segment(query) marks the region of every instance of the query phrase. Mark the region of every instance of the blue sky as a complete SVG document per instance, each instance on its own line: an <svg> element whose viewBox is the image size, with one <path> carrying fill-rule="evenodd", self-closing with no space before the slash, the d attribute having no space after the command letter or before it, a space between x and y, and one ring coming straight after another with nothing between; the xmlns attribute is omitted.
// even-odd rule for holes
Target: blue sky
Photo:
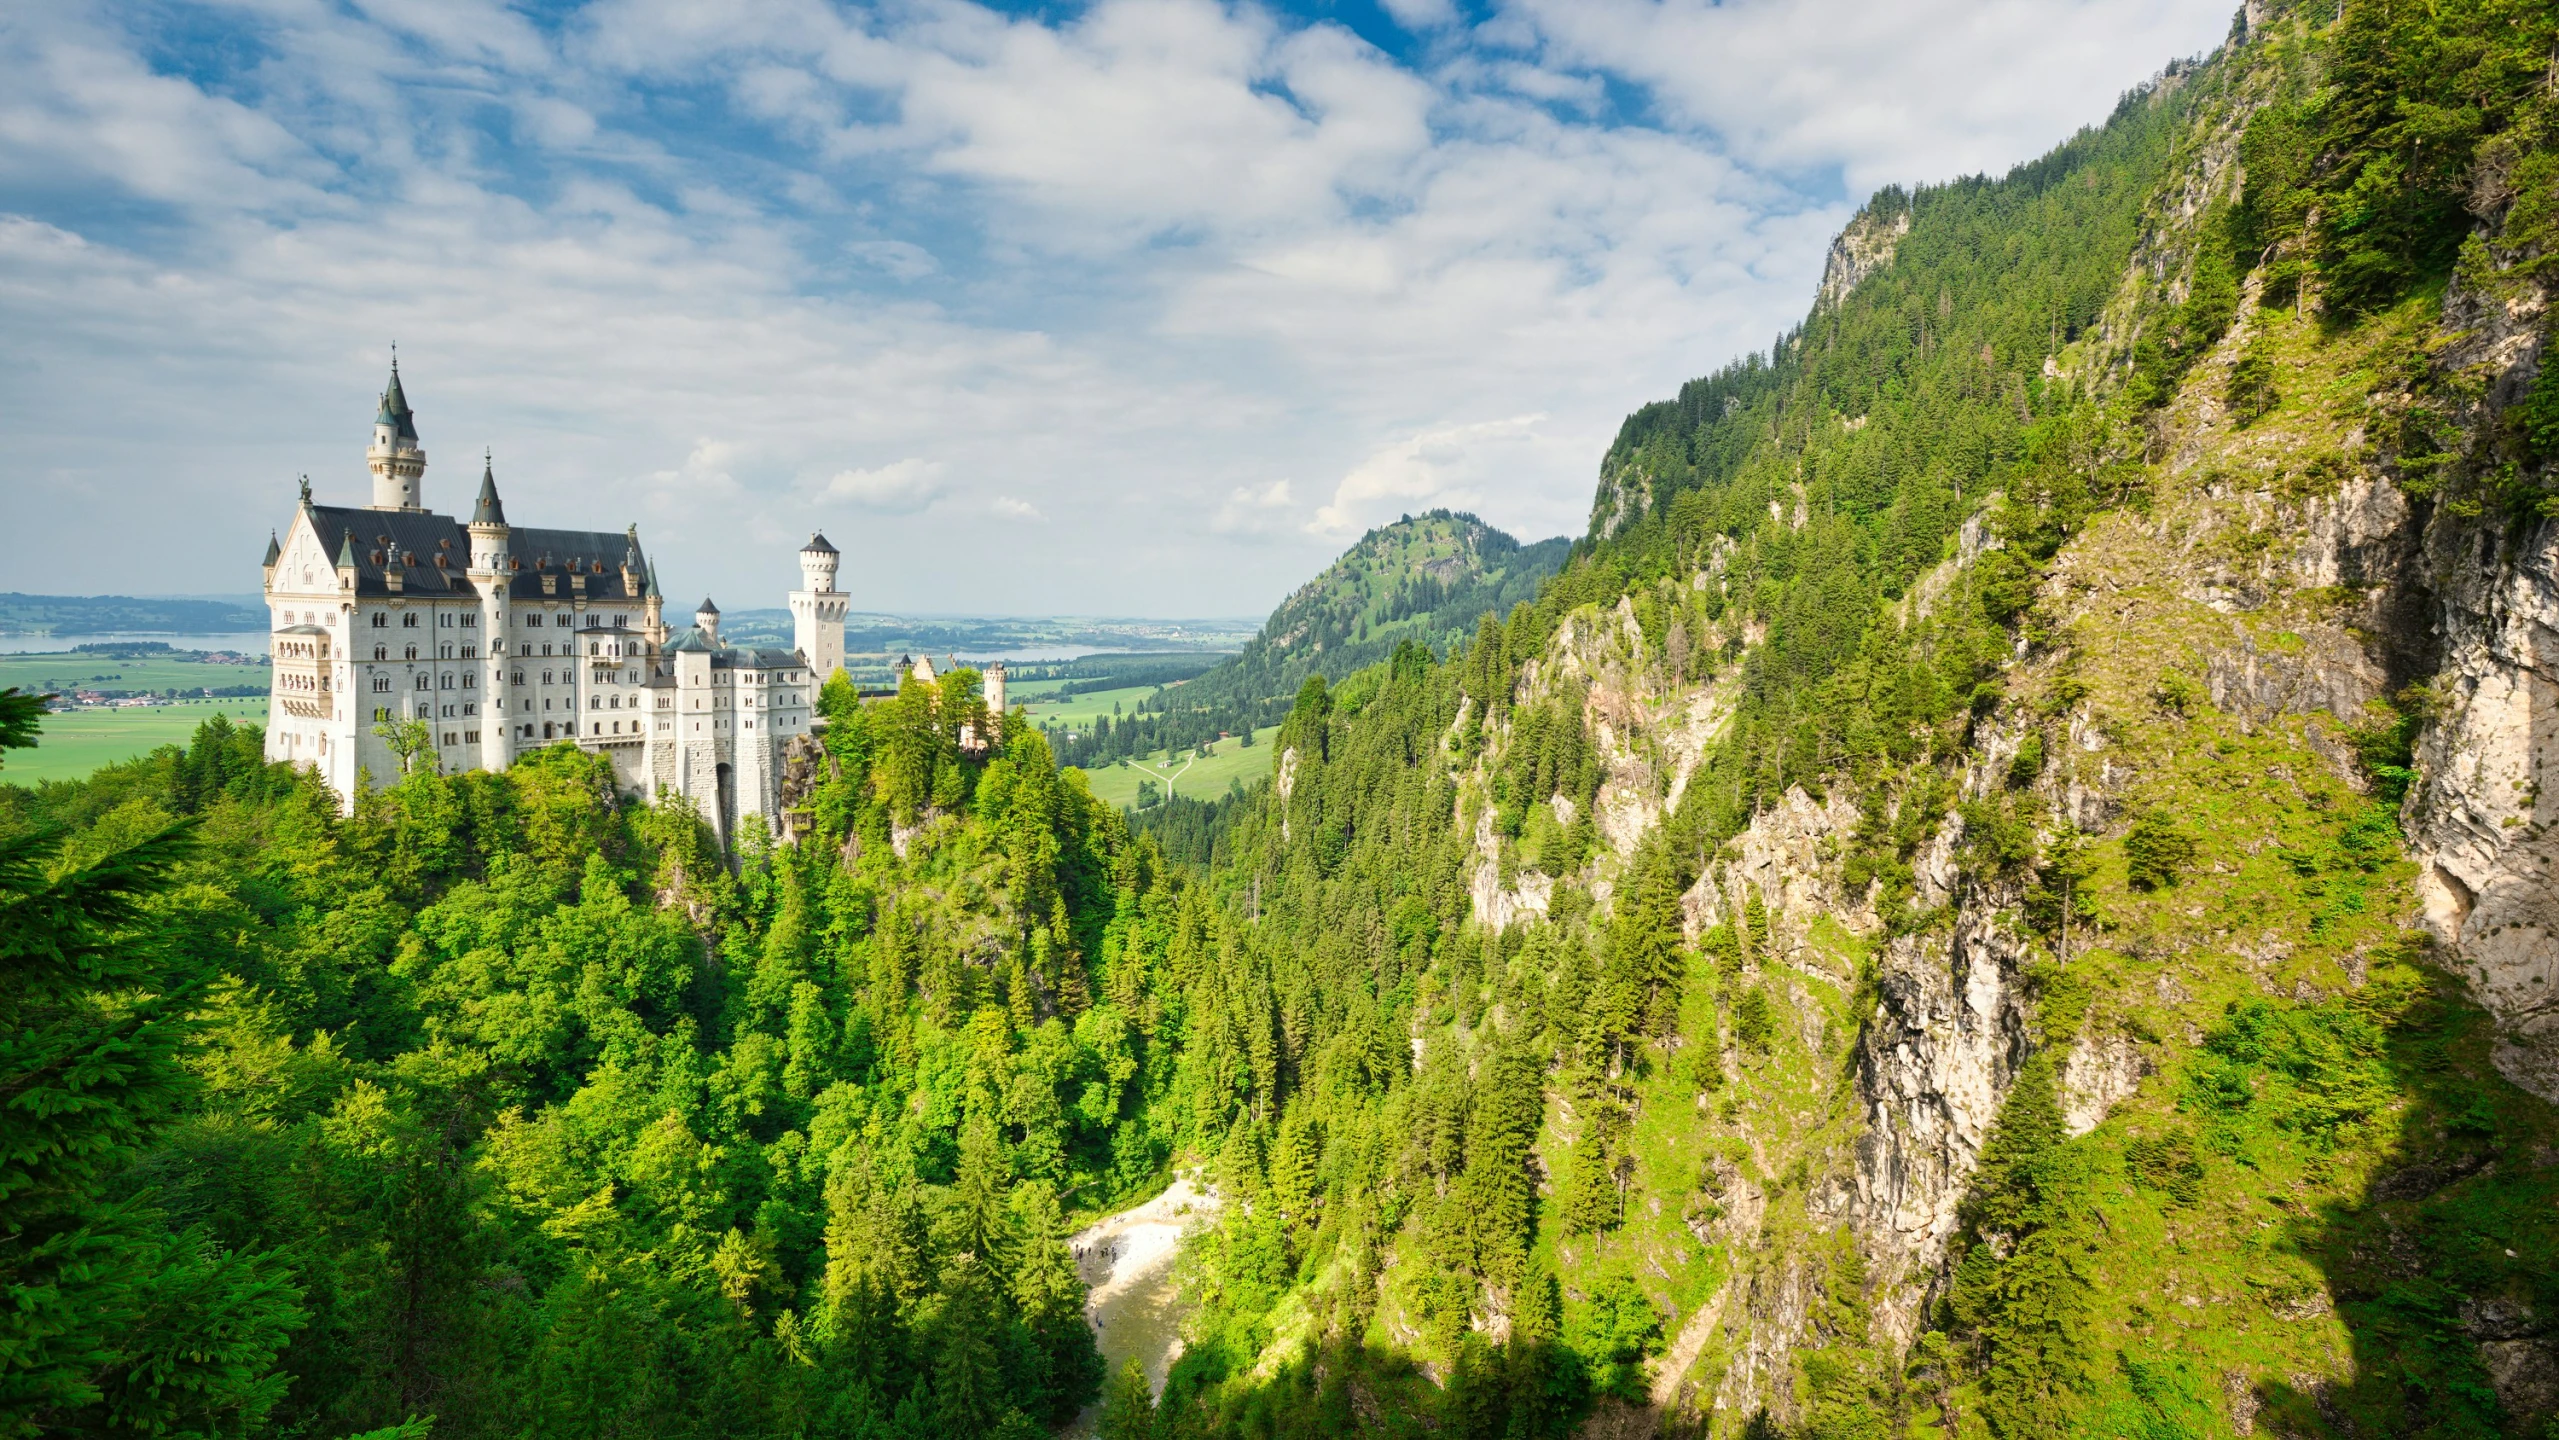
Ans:
<svg viewBox="0 0 2559 1440"><path fill-rule="evenodd" d="M640 526L671 586L742 608L780 603L798 541L820 526L847 552L844 582L862 608L999 613L1260 614L1367 526L1439 504L1472 509L1527 539L1582 528L1599 456L1625 412L1768 340L1804 313L1830 236L1875 186L2006 168L2104 116L2121 90L2225 35L2222 1L1347 0L1282 7L1172 0L1070 4L417 0L13 5L0 12L0 435L0 590L148 593L252 592L267 529L287 519L298 473L323 497L362 503L367 423L395 340L429 455L428 503L458 509L489 447L512 515L528 523Z"/></svg>

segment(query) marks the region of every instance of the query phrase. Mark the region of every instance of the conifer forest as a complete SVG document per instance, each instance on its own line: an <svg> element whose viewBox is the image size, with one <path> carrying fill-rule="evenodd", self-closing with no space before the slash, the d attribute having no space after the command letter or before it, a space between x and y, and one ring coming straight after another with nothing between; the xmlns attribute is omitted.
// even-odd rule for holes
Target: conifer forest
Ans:
<svg viewBox="0 0 2559 1440"><path fill-rule="evenodd" d="M2218 50L2124 96L2110 118L2007 174L1874 195L1800 326L1631 416L1602 458L1587 532L1555 554L1441 513L1400 543L1475 546L1456 580L1348 563L1288 602L1249 660L1161 691L1163 723L1280 723L1261 784L1132 816L1100 803L1033 725L989 716L972 669L866 700L839 676L791 824L722 850L686 803L617 795L607 761L562 744L494 773L388 775L353 809L219 719L181 749L0 796L0 1416L9 1436L578 1437L1332 1437L2559 1436L2559 1030L2549 1018L2559 566L2559 383L2544 365L2559 267L2559 11L2538 0L2255 0ZM1070 1236L1183 1177L1219 1196L1181 1248L1182 1346L1163 1382L1103 1363ZM35 696L0 694L0 760L45 741ZM1281 643L1321 630L1344 664Z"/></svg>

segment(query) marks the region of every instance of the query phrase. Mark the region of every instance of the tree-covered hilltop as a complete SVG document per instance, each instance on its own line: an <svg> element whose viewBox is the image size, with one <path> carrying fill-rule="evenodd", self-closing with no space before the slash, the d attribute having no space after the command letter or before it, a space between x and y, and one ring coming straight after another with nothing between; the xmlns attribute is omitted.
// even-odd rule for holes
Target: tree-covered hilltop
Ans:
<svg viewBox="0 0 2559 1440"><path fill-rule="evenodd" d="M257 734L209 721L189 744L67 784L0 788L0 1093L6 1093L0 1394L10 1433L346 1434L432 1418L436 1435L1039 1435L1100 1394L1102 1375L1065 1238L1070 1217L1160 1185L1173 1156L1215 1149L1190 1095L1233 1082L1183 1070L1195 1027L1227 1022L1190 991L1223 961L1217 916L1022 726L998 754L963 752L960 728L988 724L972 670L865 709L840 680L826 695L828 749L793 844L750 832L732 870L688 807L617 799L605 761L562 746L529 754L504 774L405 774L341 818L324 786L260 758ZM37 740L33 701L5 692L6 743Z"/></svg>
<svg viewBox="0 0 2559 1440"><path fill-rule="evenodd" d="M1193 679L1167 687L1145 700L1136 713L1074 737L1051 736L1066 763L1085 765L1212 741L1221 733L1244 734L1278 723L1304 679L1313 674L1336 680L1384 659L1409 640L1440 654L1465 641L1481 616L1500 616L1529 601L1562 563L1570 544L1560 538L1525 545L1469 514L1435 510L1369 531L1317 577L1288 596L1240 653Z"/></svg>

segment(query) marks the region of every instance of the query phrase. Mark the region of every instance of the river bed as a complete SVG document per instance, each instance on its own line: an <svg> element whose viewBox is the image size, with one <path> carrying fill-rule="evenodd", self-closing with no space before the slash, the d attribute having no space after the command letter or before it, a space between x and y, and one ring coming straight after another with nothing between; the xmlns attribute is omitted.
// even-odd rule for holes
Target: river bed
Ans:
<svg viewBox="0 0 2559 1440"><path fill-rule="evenodd" d="M1070 1247L1088 1291L1086 1312L1108 1372L1114 1374L1132 1356L1139 1360L1153 1389L1160 1391L1170 1368L1181 1352L1181 1326L1192 1307L1179 1292L1174 1264L1186 1231L1213 1218L1223 1202L1215 1190L1184 1176L1148 1202L1107 1217L1070 1238ZM1094 1434L1099 1406L1089 1407L1064 1434L1074 1438Z"/></svg>

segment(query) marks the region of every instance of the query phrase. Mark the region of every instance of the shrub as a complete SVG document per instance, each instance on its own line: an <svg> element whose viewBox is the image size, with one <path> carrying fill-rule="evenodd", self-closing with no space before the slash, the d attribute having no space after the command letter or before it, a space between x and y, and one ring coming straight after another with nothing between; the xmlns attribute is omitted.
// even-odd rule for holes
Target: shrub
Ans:
<svg viewBox="0 0 2559 1440"><path fill-rule="evenodd" d="M2152 890L2175 884L2181 872L2192 864L2198 849L2194 839L2176 826L2163 812L2151 811L2136 819L2124 843L2129 882L2137 889Z"/></svg>

